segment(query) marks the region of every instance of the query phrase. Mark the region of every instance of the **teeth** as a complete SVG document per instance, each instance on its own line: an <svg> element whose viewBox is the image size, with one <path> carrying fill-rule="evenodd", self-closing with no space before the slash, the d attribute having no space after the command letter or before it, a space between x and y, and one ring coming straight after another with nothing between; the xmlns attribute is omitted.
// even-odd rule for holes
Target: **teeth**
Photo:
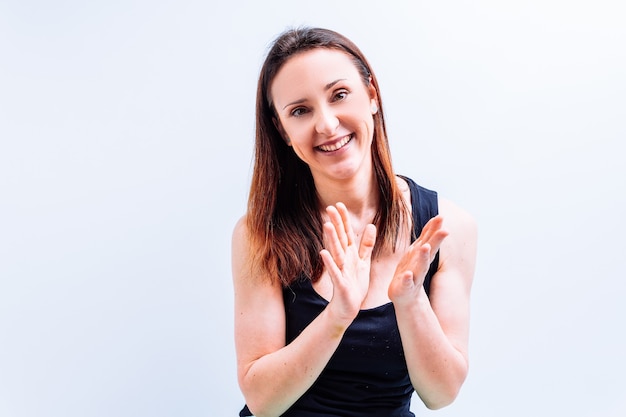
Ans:
<svg viewBox="0 0 626 417"><path fill-rule="evenodd" d="M332 145L322 145L317 148L321 149L322 151L329 152L336 151L344 146L351 140L352 136L353 135L350 135L346 136L341 140Z"/></svg>

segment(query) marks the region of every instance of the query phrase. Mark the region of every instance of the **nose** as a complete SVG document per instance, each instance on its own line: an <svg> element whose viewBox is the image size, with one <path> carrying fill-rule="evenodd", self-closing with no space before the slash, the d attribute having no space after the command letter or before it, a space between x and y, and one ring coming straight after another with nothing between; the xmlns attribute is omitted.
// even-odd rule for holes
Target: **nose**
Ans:
<svg viewBox="0 0 626 417"><path fill-rule="evenodd" d="M332 136L335 132L339 125L339 121L336 115L332 109L327 106L321 106L318 111L315 123L315 128L318 133L328 136Z"/></svg>

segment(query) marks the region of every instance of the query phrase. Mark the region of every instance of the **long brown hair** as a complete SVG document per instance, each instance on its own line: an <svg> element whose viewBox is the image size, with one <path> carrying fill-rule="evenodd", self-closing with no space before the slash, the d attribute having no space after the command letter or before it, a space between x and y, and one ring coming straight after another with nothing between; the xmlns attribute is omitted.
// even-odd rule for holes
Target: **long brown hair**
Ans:
<svg viewBox="0 0 626 417"><path fill-rule="evenodd" d="M374 135L372 145L372 158L375 176L379 189L379 208L374 220L377 230L377 239L373 257L386 247L394 250L401 225L407 218L407 208L395 180L377 79L365 57L355 44L339 33L326 29L306 27L286 30L273 43L262 66L257 88L256 111L256 132L254 166L248 202L247 224L250 234L251 252L256 258L256 265L273 279L279 280L287 286L302 274L315 282L321 276L323 266L319 253L322 248L322 220L318 199L310 169L285 143L273 120L276 116L269 90L272 82L282 65L295 54L316 48L329 48L347 53L352 59L366 86L371 83L377 92L378 111L374 116Z"/></svg>

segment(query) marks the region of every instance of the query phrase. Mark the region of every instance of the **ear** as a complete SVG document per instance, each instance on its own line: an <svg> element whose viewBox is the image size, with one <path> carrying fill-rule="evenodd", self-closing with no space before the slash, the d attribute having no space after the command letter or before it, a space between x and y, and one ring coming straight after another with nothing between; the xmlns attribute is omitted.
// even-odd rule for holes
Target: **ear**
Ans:
<svg viewBox="0 0 626 417"><path fill-rule="evenodd" d="M273 117L272 120L276 128L282 137L285 142L288 146L291 146L291 142L283 128L279 120L275 117Z"/></svg>
<svg viewBox="0 0 626 417"><path fill-rule="evenodd" d="M378 112L378 101L377 97L378 97L376 89L373 84L372 80L370 76L368 88L368 92L370 97L370 102L372 116Z"/></svg>

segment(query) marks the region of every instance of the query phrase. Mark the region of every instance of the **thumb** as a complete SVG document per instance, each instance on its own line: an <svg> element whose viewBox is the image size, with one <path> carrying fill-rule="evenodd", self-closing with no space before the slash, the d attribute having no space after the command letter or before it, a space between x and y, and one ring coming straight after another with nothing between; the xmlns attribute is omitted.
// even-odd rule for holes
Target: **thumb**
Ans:
<svg viewBox="0 0 626 417"><path fill-rule="evenodd" d="M417 261L414 268L413 272L415 276L424 277L428 271L430 264L430 260L431 248L430 244L427 243L418 248L418 254Z"/></svg>
<svg viewBox="0 0 626 417"><path fill-rule="evenodd" d="M405 288L409 288L413 287L414 283L414 275L412 271L408 270L409 271L405 271L399 275L398 276L397 278L400 282L402 287Z"/></svg>
<svg viewBox="0 0 626 417"><path fill-rule="evenodd" d="M371 256L375 244L376 238L376 227L372 224L368 224L365 229L360 243L359 250L359 257L363 260L370 260Z"/></svg>

